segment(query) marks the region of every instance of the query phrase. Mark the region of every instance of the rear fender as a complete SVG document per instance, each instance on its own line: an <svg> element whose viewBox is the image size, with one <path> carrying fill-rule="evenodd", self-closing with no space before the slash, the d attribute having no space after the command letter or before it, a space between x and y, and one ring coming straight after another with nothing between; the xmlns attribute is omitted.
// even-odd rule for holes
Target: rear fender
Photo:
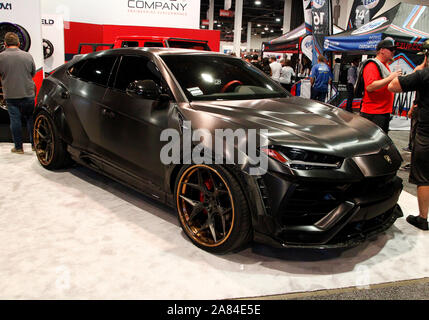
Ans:
<svg viewBox="0 0 429 320"><path fill-rule="evenodd" d="M52 108L43 105L37 107L34 114L34 120L40 112L44 111L50 115L57 130L61 139L68 144L72 144L73 139L71 133L71 131L67 123L64 112L63 108L59 105Z"/></svg>

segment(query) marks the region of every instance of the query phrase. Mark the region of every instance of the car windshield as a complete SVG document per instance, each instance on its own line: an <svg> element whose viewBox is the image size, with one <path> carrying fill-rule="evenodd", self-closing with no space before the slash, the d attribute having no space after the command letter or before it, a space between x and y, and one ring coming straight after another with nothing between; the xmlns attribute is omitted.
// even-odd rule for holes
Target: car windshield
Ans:
<svg viewBox="0 0 429 320"><path fill-rule="evenodd" d="M199 100L241 100L286 97L291 96L288 92L256 68L240 59L228 56L208 55L196 55L192 54L186 55L162 55L161 57L172 72L190 101Z"/></svg>

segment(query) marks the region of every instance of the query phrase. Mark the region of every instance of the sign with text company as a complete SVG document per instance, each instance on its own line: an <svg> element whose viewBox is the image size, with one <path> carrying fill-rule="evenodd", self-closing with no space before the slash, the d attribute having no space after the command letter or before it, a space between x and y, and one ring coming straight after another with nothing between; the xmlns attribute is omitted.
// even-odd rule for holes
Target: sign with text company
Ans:
<svg viewBox="0 0 429 320"><path fill-rule="evenodd" d="M199 29L200 25L200 1L188 0L109 0L98 1L77 0L43 0L43 6L44 14L63 14L65 23L70 22L87 23L94 24L126 26L143 26L173 28L180 28Z"/></svg>

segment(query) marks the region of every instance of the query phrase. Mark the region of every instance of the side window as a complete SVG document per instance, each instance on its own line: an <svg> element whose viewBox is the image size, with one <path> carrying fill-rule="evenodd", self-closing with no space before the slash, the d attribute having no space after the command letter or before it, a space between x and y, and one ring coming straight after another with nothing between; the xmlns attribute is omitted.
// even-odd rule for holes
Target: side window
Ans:
<svg viewBox="0 0 429 320"><path fill-rule="evenodd" d="M164 47L163 43L161 42L151 42L147 41L144 43L144 47Z"/></svg>
<svg viewBox="0 0 429 320"><path fill-rule="evenodd" d="M121 47L139 47L139 45L138 41L123 41L121 45Z"/></svg>
<svg viewBox="0 0 429 320"><path fill-rule="evenodd" d="M113 66L116 58L117 57L111 56L107 57L101 57L88 60L83 67L79 72L79 78L91 82L95 83L100 85L107 86L108 80Z"/></svg>
<svg viewBox="0 0 429 320"><path fill-rule="evenodd" d="M153 69L157 67L149 59L145 57L129 56L123 56L117 74L115 83L114 88L125 91L129 84L137 80L152 80L159 85L161 85L160 76L159 74L156 74L156 70Z"/></svg>
<svg viewBox="0 0 429 320"><path fill-rule="evenodd" d="M68 69L69 73L73 76L75 77L79 77L79 73L83 66L86 62L86 60L84 60L76 63Z"/></svg>

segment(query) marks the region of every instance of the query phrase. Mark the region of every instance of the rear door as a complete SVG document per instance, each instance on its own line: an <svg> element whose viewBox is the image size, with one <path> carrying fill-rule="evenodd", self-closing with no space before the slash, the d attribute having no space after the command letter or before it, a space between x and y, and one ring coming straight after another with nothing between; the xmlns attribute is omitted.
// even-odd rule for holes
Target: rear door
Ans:
<svg viewBox="0 0 429 320"><path fill-rule="evenodd" d="M84 148L94 153L101 154L103 153L102 147L104 138L103 133L100 129L102 112L104 108L102 103L113 68L116 61L116 56L110 55L101 55L103 56L82 60L69 69L70 78L69 82L70 92L70 101L73 108L68 111L74 113L70 115L80 124L83 132L74 141L75 146Z"/></svg>
<svg viewBox="0 0 429 320"><path fill-rule="evenodd" d="M103 102L106 109L106 115L102 121L101 127L104 137L104 146L110 159L131 173L150 180L161 182L164 171L163 166L160 161L160 150L162 146L160 140L161 130L167 126L168 120L168 114L172 102L166 101L162 107L159 101L133 97L126 93L127 86L136 80L153 80L161 87L161 74L155 65L151 60L150 56L142 53L138 55L122 55L113 86L107 89Z"/></svg>

